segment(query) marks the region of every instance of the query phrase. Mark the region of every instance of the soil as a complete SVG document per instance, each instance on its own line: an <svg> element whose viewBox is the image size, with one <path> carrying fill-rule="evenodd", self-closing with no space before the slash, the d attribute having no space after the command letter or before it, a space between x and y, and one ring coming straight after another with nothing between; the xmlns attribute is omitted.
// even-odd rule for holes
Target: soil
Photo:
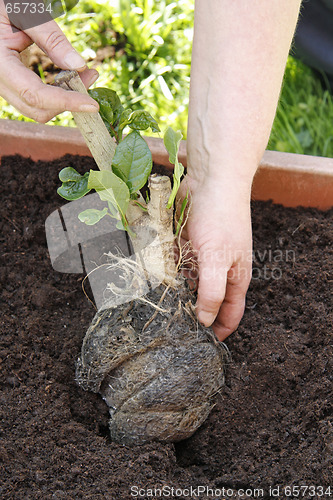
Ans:
<svg viewBox="0 0 333 500"><path fill-rule="evenodd" d="M262 488L264 492L252 492L252 498L270 498L269 487L280 485L279 499L289 496L282 488L288 485L321 486L327 488L333 476L332 353L333 211L321 212L314 209L289 209L263 202L253 202L254 257L254 276L248 294L245 315L238 330L226 342L232 356L226 374L226 382L208 419L192 437L175 445L155 443L131 447L114 444L109 439L107 406L97 394L82 391L75 383L75 362L80 351L82 339L96 311L81 290L83 275L59 273L52 269L47 250L44 226L46 216L64 204L56 193L58 171L65 166L72 166L82 172L94 166L90 158L70 157L48 163L35 162L15 156L2 158L1 235L1 338L0 342L1 388L0 497L4 499L106 499L110 500L153 497L149 488L164 488L169 497L189 498L191 493L184 489L200 485L217 490L204 493L192 492L192 498L230 498L251 498L251 489ZM328 489L324 495L318 490L303 490L301 498L330 498ZM247 496L241 496L240 488L249 489ZM222 497L222 487L229 489Z"/></svg>

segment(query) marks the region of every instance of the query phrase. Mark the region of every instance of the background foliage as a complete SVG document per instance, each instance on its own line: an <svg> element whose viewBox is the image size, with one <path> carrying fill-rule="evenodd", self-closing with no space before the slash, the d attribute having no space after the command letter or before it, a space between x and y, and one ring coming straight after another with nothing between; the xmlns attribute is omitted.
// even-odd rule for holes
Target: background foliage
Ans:
<svg viewBox="0 0 333 500"><path fill-rule="evenodd" d="M164 130L168 125L181 130L186 138L188 96L189 90L191 45L193 33L193 0L80 0L76 7L63 18L58 19L58 23L74 46L100 73L100 77L96 85L109 87L118 92L126 101L126 105L136 109L143 107L155 117ZM282 93L268 147L274 150L326 156L333 156L333 100L331 94L312 71L301 63L289 56ZM20 120L27 120L9 105L0 99L1 109L0 118L12 118ZM64 113L51 122L58 125L73 125L70 113ZM96 53L104 47L113 47L108 56L96 63ZM39 68L41 77L44 78L43 69Z"/></svg>

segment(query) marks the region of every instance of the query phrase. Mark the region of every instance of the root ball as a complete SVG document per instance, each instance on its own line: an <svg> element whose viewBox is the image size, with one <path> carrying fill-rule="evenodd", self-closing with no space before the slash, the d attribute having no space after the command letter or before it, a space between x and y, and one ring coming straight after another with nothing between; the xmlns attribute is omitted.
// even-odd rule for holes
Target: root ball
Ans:
<svg viewBox="0 0 333 500"><path fill-rule="evenodd" d="M150 440L169 441L178 441L191 436L207 417L213 405L213 397L224 383L224 366L227 353L223 345L216 340L212 331L198 324L193 311L192 295L182 284L177 289L161 285L143 298L109 309L98 312L86 334L76 369L76 380L83 389L100 393L108 405L110 413L110 431L112 440L124 444L141 444Z"/></svg>

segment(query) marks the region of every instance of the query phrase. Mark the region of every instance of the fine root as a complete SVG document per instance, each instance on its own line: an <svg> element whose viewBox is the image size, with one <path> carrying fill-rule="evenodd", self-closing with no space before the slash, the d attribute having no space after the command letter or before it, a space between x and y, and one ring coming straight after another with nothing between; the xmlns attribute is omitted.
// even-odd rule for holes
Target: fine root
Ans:
<svg viewBox="0 0 333 500"><path fill-rule="evenodd" d="M142 333L141 331L142 334L154 320L156 317L159 311L156 309L152 316L150 318L145 324L142 329ZM157 305L158 306L160 306L162 303L167 293L170 288L170 285L168 285L164 291Z"/></svg>
<svg viewBox="0 0 333 500"><path fill-rule="evenodd" d="M171 313L170 312L170 309L166 310L167 309L163 309L156 304L155 304L147 299L143 298L145 297L140 297L136 300L138 300L141 302L145 303L149 305L154 309L155 309L157 313L160 312L167 314Z"/></svg>

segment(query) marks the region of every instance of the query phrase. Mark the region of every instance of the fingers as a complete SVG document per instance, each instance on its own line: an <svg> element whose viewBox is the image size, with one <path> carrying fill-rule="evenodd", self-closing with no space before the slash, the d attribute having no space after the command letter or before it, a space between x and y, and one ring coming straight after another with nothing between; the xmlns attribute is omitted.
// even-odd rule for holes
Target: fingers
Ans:
<svg viewBox="0 0 333 500"><path fill-rule="evenodd" d="M211 259L204 256L199 261L199 272L198 295L196 307L198 320L206 327L211 326L215 319L219 311L225 296L227 279L227 269L218 263L217 259L214 259L214 254Z"/></svg>
<svg viewBox="0 0 333 500"><path fill-rule="evenodd" d="M247 286L244 291L244 286L228 283L226 289L225 297L215 321L212 326L214 333L221 342L237 329L243 315L245 307L245 297Z"/></svg>
<svg viewBox="0 0 333 500"><path fill-rule="evenodd" d="M39 122L45 123L58 114L64 111L81 112L98 112L99 106L90 96L68 91L48 85L43 84L38 76L24 66L17 54L33 41L46 53L56 65L64 69L75 69L79 71L83 82L87 88L97 79L98 75L97 71L88 69L84 60L73 48L54 20L23 31L14 33L9 29L5 30L5 42L0 48L1 65L0 70L0 95L13 105L23 114Z"/></svg>
<svg viewBox="0 0 333 500"><path fill-rule="evenodd" d="M2 80L0 74L0 85L5 83L5 87L1 88L1 95L9 102L13 105L23 114L39 122L45 123L58 114L66 110L71 111L97 112L99 108L97 103L90 96L81 94L76 92L70 92L57 87L43 84L38 76L24 66L18 58L12 52L7 59L7 63L11 70L6 73L6 78ZM87 88L98 77L98 73L94 70L85 70L81 76Z"/></svg>
<svg viewBox="0 0 333 500"><path fill-rule="evenodd" d="M72 46L64 34L58 26L55 21L50 21L39 26L31 28L25 30L25 32L50 58L56 65L63 69L69 69L81 71L86 68L86 64L84 60Z"/></svg>
<svg viewBox="0 0 333 500"><path fill-rule="evenodd" d="M81 72L80 73L81 80L82 80L87 90L97 79L98 79L99 75L98 71L94 69L89 69L87 68Z"/></svg>
<svg viewBox="0 0 333 500"><path fill-rule="evenodd" d="M197 313L198 319L203 325L207 327L212 325L214 332L219 340L222 341L236 330L243 315L245 307L245 297L250 282L251 268L249 262L238 262L227 272L228 266L218 265L213 260L209 261L200 262L199 269L199 281L197 307Z"/></svg>

